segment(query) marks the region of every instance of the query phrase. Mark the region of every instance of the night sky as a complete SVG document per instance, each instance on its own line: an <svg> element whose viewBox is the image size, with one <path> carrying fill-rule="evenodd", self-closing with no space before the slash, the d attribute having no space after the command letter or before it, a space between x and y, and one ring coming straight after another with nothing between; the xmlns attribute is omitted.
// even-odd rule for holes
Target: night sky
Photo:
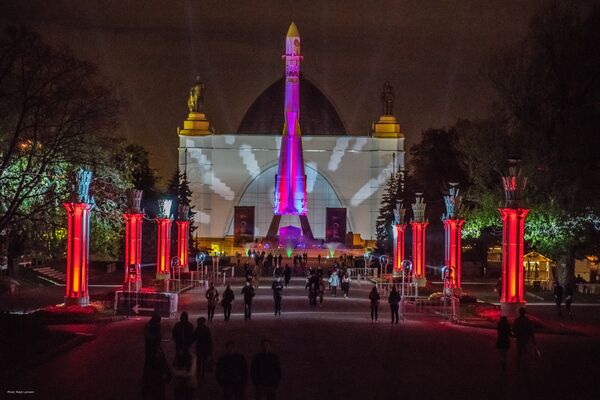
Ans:
<svg viewBox="0 0 600 400"><path fill-rule="evenodd" d="M40 32L50 44L69 46L78 57L97 63L103 75L115 83L128 105L119 134L147 148L152 153L152 164L163 177L163 185L176 166L178 138L175 131L187 115L187 94L196 74L206 83L206 113L219 133L235 132L246 110L261 92L284 73L281 57L286 33L291 20L297 24L302 40L302 72L328 94L350 133L365 135L381 110L379 94L386 79L393 84L396 96L395 112L410 145L418 140L423 129L453 124L457 118L483 116L493 99L493 92L480 74L481 65L496 50L515 44L525 33L530 18L542 1L489 1L471 0L449 1L351 1L303 2L265 1L261 2L201 1L4 1L0 4L0 25L24 24Z"/></svg>

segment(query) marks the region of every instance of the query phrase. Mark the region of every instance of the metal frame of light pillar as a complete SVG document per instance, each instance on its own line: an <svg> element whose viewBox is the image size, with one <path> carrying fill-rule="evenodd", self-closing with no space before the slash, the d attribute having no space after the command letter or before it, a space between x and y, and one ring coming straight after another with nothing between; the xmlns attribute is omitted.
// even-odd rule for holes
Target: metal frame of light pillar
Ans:
<svg viewBox="0 0 600 400"><path fill-rule="evenodd" d="M412 233L412 249L413 279L419 287L426 287L426 282L425 268L426 262L426 229L428 225L428 222L425 217L426 204L422 196L422 193L416 193L416 203L412 204L413 214L413 220L411 221Z"/></svg>
<svg viewBox="0 0 600 400"><path fill-rule="evenodd" d="M394 248L393 271L393 275L397 276L401 275L402 271L402 262L405 258L405 249L404 251L405 243L405 234L407 226L406 224L394 224Z"/></svg>
<svg viewBox="0 0 600 400"><path fill-rule="evenodd" d="M524 291L524 268L523 264L524 246L524 225L529 209L522 207L523 195L527 182L527 178L521 175L518 160L509 160L509 174L502 178L505 194L505 207L499 208L503 223L502 270L501 316L517 317L519 308L525 306Z"/></svg>
<svg viewBox="0 0 600 400"><path fill-rule="evenodd" d="M126 224L125 233L124 275L124 282L126 287L132 285L137 289L141 288L141 275L140 271L142 244L142 226L144 214L142 213L135 213L124 213L123 215ZM129 269L133 266L135 266L135 275L133 282L131 278L132 273Z"/></svg>
<svg viewBox="0 0 600 400"><path fill-rule="evenodd" d="M459 289L461 288L461 276L462 272L461 267L461 252L462 248L461 243L461 230L465 221L460 219L452 218L443 220L445 232L445 266L449 267L453 273L450 275L453 282L454 288Z"/></svg>
<svg viewBox="0 0 600 400"><path fill-rule="evenodd" d="M170 265L171 259L170 255L171 245L171 226L172 222L171 215L171 210L172 200L159 200L159 211L156 218L157 226L157 264L156 279L165 280L170 278Z"/></svg>
<svg viewBox="0 0 600 400"><path fill-rule="evenodd" d="M179 268L180 268L187 272L189 268L188 264L189 242L189 221L185 220L176 220L177 230L177 254L179 261Z"/></svg>

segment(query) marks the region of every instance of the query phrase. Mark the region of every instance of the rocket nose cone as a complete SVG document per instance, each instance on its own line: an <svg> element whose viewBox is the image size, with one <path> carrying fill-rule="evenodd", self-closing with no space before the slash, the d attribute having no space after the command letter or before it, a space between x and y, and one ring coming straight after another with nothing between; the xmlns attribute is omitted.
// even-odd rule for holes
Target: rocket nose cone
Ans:
<svg viewBox="0 0 600 400"><path fill-rule="evenodd" d="M299 33L297 27L294 22L292 22L288 30L286 37L299 37Z"/></svg>

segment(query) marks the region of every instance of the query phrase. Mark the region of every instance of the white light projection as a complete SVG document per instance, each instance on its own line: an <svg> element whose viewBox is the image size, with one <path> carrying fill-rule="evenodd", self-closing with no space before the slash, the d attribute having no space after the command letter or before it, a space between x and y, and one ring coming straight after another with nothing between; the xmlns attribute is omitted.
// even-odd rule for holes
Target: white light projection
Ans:
<svg viewBox="0 0 600 400"><path fill-rule="evenodd" d="M207 156L203 154L202 149L196 149L190 152L191 157L196 160L196 164L199 169L200 182L208 186L215 193L222 197L226 200L231 201L234 199L234 191L215 175L210 161Z"/></svg>
<svg viewBox="0 0 600 400"><path fill-rule="evenodd" d="M352 151L358 152L362 151L363 148L368 142L367 138L359 137L361 138L356 138L356 140L354 146L352 147Z"/></svg>
<svg viewBox="0 0 600 400"><path fill-rule="evenodd" d="M329 171L335 171L337 170L342 159L349 144L351 138L347 137L343 137L336 139L336 143L331 155L328 165Z"/></svg>
<svg viewBox="0 0 600 400"><path fill-rule="evenodd" d="M234 144L236 139L234 135L224 135L224 139L225 143L229 145L233 145Z"/></svg>
<svg viewBox="0 0 600 400"><path fill-rule="evenodd" d="M247 144L242 144L238 152L239 155L250 176L253 178L260 174L260 168L253 151L251 146Z"/></svg>
<svg viewBox="0 0 600 400"><path fill-rule="evenodd" d="M197 211L194 214L194 218L196 223L197 222L201 224L206 225L210 224L211 219L209 214L206 213L202 211Z"/></svg>
<svg viewBox="0 0 600 400"><path fill-rule="evenodd" d="M305 164L308 168L306 169L307 181L307 193L312 193L314 189L315 184L317 177L317 163L312 161L308 161L310 162L305 162Z"/></svg>
<svg viewBox="0 0 600 400"><path fill-rule="evenodd" d="M364 185L356 193L352 198L350 203L354 207L358 206L374 194L385 182L388 176L392 173L394 166L394 162L393 160L383 169L382 169L377 178L372 178Z"/></svg>

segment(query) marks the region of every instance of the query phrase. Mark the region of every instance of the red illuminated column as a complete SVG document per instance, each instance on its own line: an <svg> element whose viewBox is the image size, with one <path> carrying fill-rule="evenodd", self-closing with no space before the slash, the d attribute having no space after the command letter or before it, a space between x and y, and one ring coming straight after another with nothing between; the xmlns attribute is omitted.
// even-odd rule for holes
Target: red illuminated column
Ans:
<svg viewBox="0 0 600 400"><path fill-rule="evenodd" d="M66 289L65 304L87 306L89 302L88 283L89 239L90 217L90 211L93 205L85 202L79 203L63 203L67 212L68 224L67 247L66 284Z"/></svg>
<svg viewBox="0 0 600 400"><path fill-rule="evenodd" d="M412 228L413 242L412 250L413 276L419 286L422 287L426 285L425 270L425 253L426 229L429 222L418 222L412 221L411 224Z"/></svg>
<svg viewBox="0 0 600 400"><path fill-rule="evenodd" d="M452 277L454 288L461 288L461 230L465 220L457 219L446 219L443 220L445 231L445 265L452 269Z"/></svg>
<svg viewBox="0 0 600 400"><path fill-rule="evenodd" d="M171 228L172 220L169 218L157 218L158 231L157 246L157 279L165 279L169 277L170 271L170 254L171 232Z"/></svg>
<svg viewBox="0 0 600 400"><path fill-rule="evenodd" d="M179 265L183 270L188 271L189 233L189 221L185 220L176 220L178 237L177 238L177 254L179 261Z"/></svg>
<svg viewBox="0 0 600 400"><path fill-rule="evenodd" d="M397 276L401 274L402 270L402 262L405 258L404 249L406 224L395 224L394 227L394 240L395 238L394 249L393 274Z"/></svg>
<svg viewBox="0 0 600 400"><path fill-rule="evenodd" d="M141 277L138 270L141 260L142 236L142 224L144 214L140 213L124 213L123 215L126 223L124 271L125 275L124 283L129 284L135 284L138 288L141 287ZM130 268L136 268L136 271L131 271Z"/></svg>
<svg viewBox="0 0 600 400"><path fill-rule="evenodd" d="M524 275L523 271L524 237L524 225L529 209L521 208L499 208L503 222L502 268L502 278L501 311L503 316L516 316L519 308L525 305L524 294Z"/></svg>

